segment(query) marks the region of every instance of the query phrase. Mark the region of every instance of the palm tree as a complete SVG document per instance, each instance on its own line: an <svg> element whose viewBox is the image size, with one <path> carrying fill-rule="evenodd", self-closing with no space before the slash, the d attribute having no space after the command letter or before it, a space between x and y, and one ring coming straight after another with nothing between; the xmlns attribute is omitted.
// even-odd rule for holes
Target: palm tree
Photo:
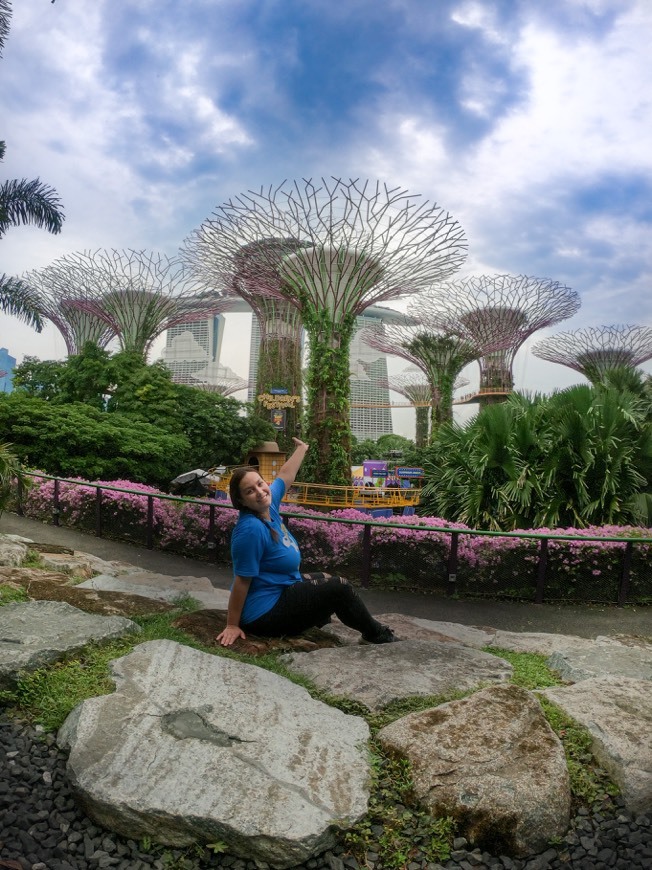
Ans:
<svg viewBox="0 0 652 870"><path fill-rule="evenodd" d="M648 406L643 398L615 387L579 385L549 396L530 399L514 393L504 404L486 407L466 428L448 424L442 427L424 463L428 479L421 496L420 512L491 529L584 526L606 524L642 524L650 521L652 466L652 426L646 416Z"/></svg>
<svg viewBox="0 0 652 870"><path fill-rule="evenodd" d="M61 232L64 216L57 191L37 179L31 181L14 179L6 181L0 185L0 239L4 236L8 228L25 224L31 224L55 234ZM21 317L39 331L44 327L37 294L22 281L5 275L0 275L0 311ZM9 31L12 8L9 0L0 0L0 57ZM0 141L0 162L4 157L6 146L4 141Z"/></svg>

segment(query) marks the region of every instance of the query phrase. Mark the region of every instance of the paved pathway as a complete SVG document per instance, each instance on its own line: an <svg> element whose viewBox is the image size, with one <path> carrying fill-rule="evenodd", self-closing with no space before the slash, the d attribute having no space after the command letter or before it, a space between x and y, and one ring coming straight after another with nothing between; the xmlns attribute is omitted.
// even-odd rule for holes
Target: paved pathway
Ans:
<svg viewBox="0 0 652 870"><path fill-rule="evenodd" d="M437 595L361 590L362 596L373 613L401 613L426 619L515 631L559 633L590 637L601 635L626 634L652 637L652 607L633 607L619 608L605 605L581 606L524 603L486 600L456 600ZM232 575L228 566L213 564L97 537L66 528L43 524L39 521L4 512L0 518L0 533L21 535L38 542L59 544L109 560L121 560L145 570L173 577L209 577L213 586L218 589L229 589Z"/></svg>

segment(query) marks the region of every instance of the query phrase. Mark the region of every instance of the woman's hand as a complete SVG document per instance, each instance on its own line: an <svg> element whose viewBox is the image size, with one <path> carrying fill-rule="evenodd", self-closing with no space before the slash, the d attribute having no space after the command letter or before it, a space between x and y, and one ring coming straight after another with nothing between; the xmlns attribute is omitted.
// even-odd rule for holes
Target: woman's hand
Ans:
<svg viewBox="0 0 652 870"><path fill-rule="evenodd" d="M306 450L309 449L309 445L305 442L298 438L293 436L292 440L293 440L296 449L297 448L302 447L306 449Z"/></svg>
<svg viewBox="0 0 652 870"><path fill-rule="evenodd" d="M246 639L246 635L240 627L235 625L227 625L225 628L215 639L223 646L231 646L237 639Z"/></svg>

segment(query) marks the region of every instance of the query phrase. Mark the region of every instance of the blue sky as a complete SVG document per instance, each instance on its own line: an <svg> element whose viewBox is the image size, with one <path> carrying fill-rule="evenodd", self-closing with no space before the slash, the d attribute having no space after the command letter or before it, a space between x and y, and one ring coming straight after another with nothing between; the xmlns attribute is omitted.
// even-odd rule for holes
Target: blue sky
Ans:
<svg viewBox="0 0 652 870"><path fill-rule="evenodd" d="M243 191L293 178L328 176L378 178L445 207L465 227L470 255L462 273L519 273L560 280L581 294L582 308L573 318L534 336L531 343L552 332L613 323L652 324L652 62L652 4L647 0L344 0L134 0L81 2L70 0L15 0L11 31L0 64L0 135L8 144L1 177L40 177L58 189L67 212L63 233L55 238L32 228L14 228L2 239L0 270L13 274L43 266L65 253L107 247L151 248L173 255L185 237L221 203ZM64 344L52 327L39 336L15 319L0 315L0 342L16 356L64 357ZM516 387L550 389L578 381L573 371L534 359L525 347L515 363ZM242 341L231 343L226 337L226 363L246 376ZM234 314L232 333L244 328Z"/></svg>

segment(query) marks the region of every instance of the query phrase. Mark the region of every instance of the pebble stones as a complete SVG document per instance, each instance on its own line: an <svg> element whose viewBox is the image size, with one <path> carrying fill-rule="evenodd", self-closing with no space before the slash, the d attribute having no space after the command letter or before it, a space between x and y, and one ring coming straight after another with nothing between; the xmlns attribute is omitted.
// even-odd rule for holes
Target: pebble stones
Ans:
<svg viewBox="0 0 652 870"><path fill-rule="evenodd" d="M65 755L56 746L54 736L26 723L4 718L0 715L0 869L5 870L95 870L114 867L118 870L200 870L212 867L225 867L234 870L268 870L263 866L229 855L206 852L195 857L191 852L149 850L148 843L126 840L96 826L78 809L69 790L65 774ZM579 810L562 842L538 855L518 860L497 856L475 849L462 838L456 838L450 860L442 864L428 863L417 851L407 866L409 870L537 870L599 870L606 867L621 870L648 870L652 865L652 812L635 816L628 814L617 801L606 800L604 804ZM358 863L341 849L335 849L301 865L307 870L358 870ZM377 854L370 851L365 862L369 870L384 870Z"/></svg>

